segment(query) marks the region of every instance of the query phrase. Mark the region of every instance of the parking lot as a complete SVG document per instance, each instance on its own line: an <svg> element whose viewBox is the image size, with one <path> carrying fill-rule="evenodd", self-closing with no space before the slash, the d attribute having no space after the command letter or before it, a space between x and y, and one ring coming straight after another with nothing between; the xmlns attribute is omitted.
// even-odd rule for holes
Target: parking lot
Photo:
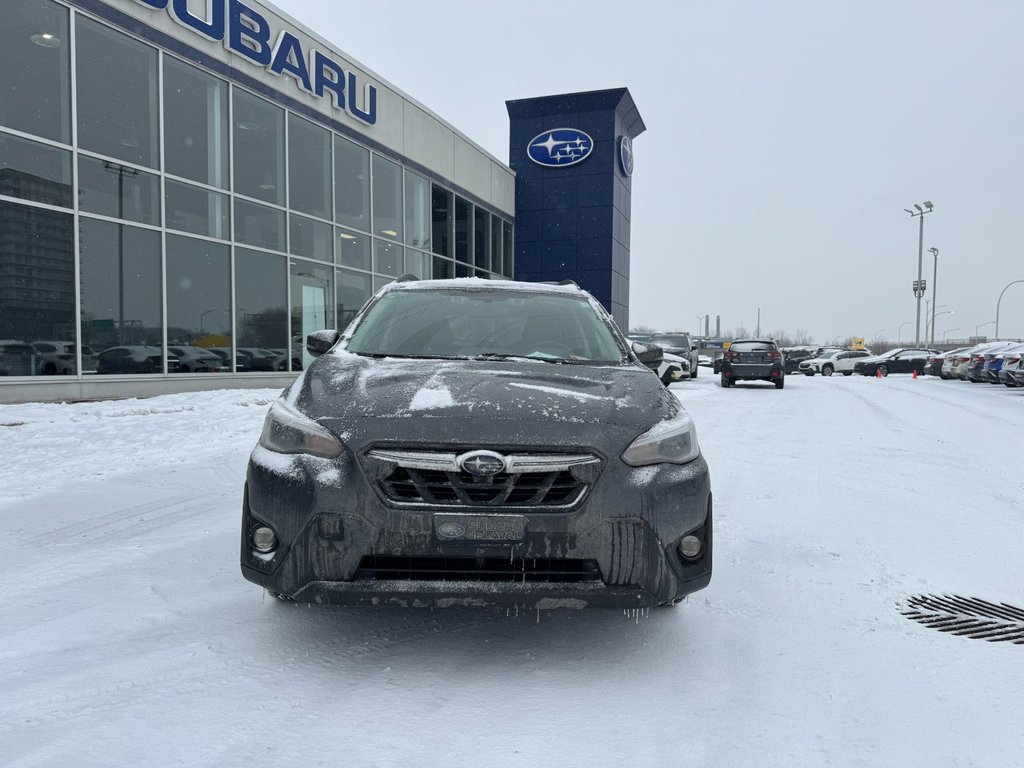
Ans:
<svg viewBox="0 0 1024 768"><path fill-rule="evenodd" d="M0 514L8 543L0 570L5 619L0 626L0 762L7 766L219 765L387 766L706 764L729 766L1009 765L1024 760L1020 702L1024 681L1024 646L945 634L900 615L915 595L957 595L1024 608L1024 559L1019 555L1024 508L1020 439L1024 425L1024 390L909 377L790 377L784 391L760 382L723 388L708 374L671 387L695 419L715 493L715 571L711 586L677 607L633 613L600 610L509 614L504 610L328 609L278 603L241 578L238 565L239 517L246 460L276 390L219 391L104 403L0 406Z"/></svg>

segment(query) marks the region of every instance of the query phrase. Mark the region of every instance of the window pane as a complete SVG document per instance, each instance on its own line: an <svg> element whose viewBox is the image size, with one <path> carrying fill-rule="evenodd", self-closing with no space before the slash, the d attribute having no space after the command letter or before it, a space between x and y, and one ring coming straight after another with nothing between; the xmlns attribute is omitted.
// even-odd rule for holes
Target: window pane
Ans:
<svg viewBox="0 0 1024 768"><path fill-rule="evenodd" d="M372 280L370 275L351 271L346 269L338 269L337 274L338 285L337 296L337 307L338 329L343 330L351 321L362 306L372 295Z"/></svg>
<svg viewBox="0 0 1024 768"><path fill-rule="evenodd" d="M240 194L284 206L284 111L273 105L236 87L233 92L233 129L234 191Z"/></svg>
<svg viewBox="0 0 1024 768"><path fill-rule="evenodd" d="M452 256L451 243L451 235L453 215L453 194L439 187L434 186L432 190L432 249L435 254L446 256Z"/></svg>
<svg viewBox="0 0 1024 768"><path fill-rule="evenodd" d="M290 260L291 278L291 317L292 351L293 357L301 357L301 365L303 369L311 363L313 358L305 349L305 338L312 332L333 327L334 296L333 289L333 269L302 261Z"/></svg>
<svg viewBox="0 0 1024 768"><path fill-rule="evenodd" d="M169 345L189 345L196 341L199 346L226 348L231 347L230 262L230 246L177 235L168 235L166 264L167 284L167 316Z"/></svg>
<svg viewBox="0 0 1024 768"><path fill-rule="evenodd" d="M67 9L49 0L21 0L13 3L5 1L0 26L0 125L67 144L71 143L70 76L70 41Z"/></svg>
<svg viewBox="0 0 1024 768"><path fill-rule="evenodd" d="M292 214L290 218L290 252L297 255L329 261L333 261L333 226L327 223Z"/></svg>
<svg viewBox="0 0 1024 768"><path fill-rule="evenodd" d="M239 248L236 252L235 263L236 318L237 344L240 349L266 349L275 354L273 369L278 370L288 370L288 331L287 263L285 257L262 252Z"/></svg>
<svg viewBox="0 0 1024 768"><path fill-rule="evenodd" d="M373 206L374 234L401 241L403 224L402 201L402 175L400 166L375 154L372 159L373 167Z"/></svg>
<svg viewBox="0 0 1024 768"><path fill-rule="evenodd" d="M280 251L285 250L285 215L282 211L235 198L235 238L237 242Z"/></svg>
<svg viewBox="0 0 1024 768"><path fill-rule="evenodd" d="M394 282L394 278L389 277L377 276L373 276L373 288L375 292L384 286L392 282Z"/></svg>
<svg viewBox="0 0 1024 768"><path fill-rule="evenodd" d="M289 208L324 218L331 219L331 134L326 130L293 114L289 114Z"/></svg>
<svg viewBox="0 0 1024 768"><path fill-rule="evenodd" d="M472 267L461 262L455 262L455 277L459 278L470 277L474 276L474 271Z"/></svg>
<svg viewBox="0 0 1024 768"><path fill-rule="evenodd" d="M471 249L472 206L469 202L459 197L455 197L455 258L461 262L471 263Z"/></svg>
<svg viewBox="0 0 1024 768"><path fill-rule="evenodd" d="M513 226L510 222L502 221L502 235L504 262L504 267L503 274L509 277L513 276L514 267L513 258Z"/></svg>
<svg viewBox="0 0 1024 768"><path fill-rule="evenodd" d="M83 371L103 374L162 373L163 349L160 233L155 231L82 217L80 224L80 241L81 323L83 346Z"/></svg>
<svg viewBox="0 0 1024 768"><path fill-rule="evenodd" d="M72 215L0 201L0 340L0 375L15 376L41 374L45 363L29 345L35 341L58 340L74 341L74 263ZM65 365L60 372L75 373Z"/></svg>
<svg viewBox="0 0 1024 768"><path fill-rule="evenodd" d="M446 259L435 256L433 259L433 266L432 275L433 279L448 279L454 277L454 262Z"/></svg>
<svg viewBox="0 0 1024 768"><path fill-rule="evenodd" d="M474 223L474 264L478 267L486 269L490 269L489 246L489 237L490 215L484 210L480 208L475 208Z"/></svg>
<svg viewBox="0 0 1024 768"><path fill-rule="evenodd" d="M369 151L340 137L335 136L334 148L336 220L338 224L366 231L369 230L370 189L369 176Z"/></svg>
<svg viewBox="0 0 1024 768"><path fill-rule="evenodd" d="M430 184L426 179L405 170L405 244L429 250L430 244Z"/></svg>
<svg viewBox="0 0 1024 768"><path fill-rule="evenodd" d="M230 239L230 212L228 195L214 192L167 179L165 200L168 227L200 235L224 239Z"/></svg>
<svg viewBox="0 0 1024 768"><path fill-rule="evenodd" d="M76 27L78 142L80 147L129 162L150 167L158 167L157 51L152 48L79 15Z"/></svg>
<svg viewBox="0 0 1024 768"><path fill-rule="evenodd" d="M501 220L497 217L493 217L491 229L491 267L492 271L500 274L504 274L502 251L502 233Z"/></svg>
<svg viewBox="0 0 1024 768"><path fill-rule="evenodd" d="M395 277L401 276L403 268L403 248L399 245L374 238L374 272L381 273Z"/></svg>
<svg viewBox="0 0 1024 768"><path fill-rule="evenodd" d="M429 279L431 275L430 265L432 257L426 253L412 250L407 248L405 252L405 262L404 273L410 273L421 279Z"/></svg>
<svg viewBox="0 0 1024 768"><path fill-rule="evenodd" d="M78 179L79 205L82 211L143 223L156 225L160 224L159 180L158 176L110 161L105 161L79 155L79 175Z"/></svg>
<svg viewBox="0 0 1024 768"><path fill-rule="evenodd" d="M368 271L371 271L370 241L368 237L344 230L338 229L338 264Z"/></svg>
<svg viewBox="0 0 1024 768"><path fill-rule="evenodd" d="M166 171L170 173L226 189L229 185L227 83L169 56L164 57L164 131Z"/></svg>
<svg viewBox="0 0 1024 768"><path fill-rule="evenodd" d="M71 157L70 152L12 136L0 134L0 194L60 206L71 207Z"/></svg>

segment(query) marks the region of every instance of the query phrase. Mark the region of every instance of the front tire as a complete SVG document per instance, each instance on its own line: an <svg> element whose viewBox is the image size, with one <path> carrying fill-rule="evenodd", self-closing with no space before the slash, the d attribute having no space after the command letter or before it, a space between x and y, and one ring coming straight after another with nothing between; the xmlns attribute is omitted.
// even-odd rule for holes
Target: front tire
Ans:
<svg viewBox="0 0 1024 768"><path fill-rule="evenodd" d="M889 373L889 368L885 365L880 365L877 369L878 373L880 373L882 377L886 377Z"/></svg>
<svg viewBox="0 0 1024 768"><path fill-rule="evenodd" d="M822 367L821 372L822 376L828 377L833 376L834 368L831 364L827 364Z"/></svg>
<svg viewBox="0 0 1024 768"><path fill-rule="evenodd" d="M843 376L851 376L852 374L853 373L849 371L845 371L841 373L843 373Z"/></svg>
<svg viewBox="0 0 1024 768"><path fill-rule="evenodd" d="M783 389L784 387L784 377L780 377L775 381L775 385L776 389Z"/></svg>
<svg viewBox="0 0 1024 768"><path fill-rule="evenodd" d="M809 377L813 377L816 373L812 370L804 371L804 375Z"/></svg>
<svg viewBox="0 0 1024 768"><path fill-rule="evenodd" d="M720 386L723 388L729 388L732 384L731 380L723 374L720 381Z"/></svg>

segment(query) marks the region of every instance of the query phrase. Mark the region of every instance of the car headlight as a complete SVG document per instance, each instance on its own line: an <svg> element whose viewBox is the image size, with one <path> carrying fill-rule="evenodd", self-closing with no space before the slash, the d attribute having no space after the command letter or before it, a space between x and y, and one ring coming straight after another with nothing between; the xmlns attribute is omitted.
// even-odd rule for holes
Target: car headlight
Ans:
<svg viewBox="0 0 1024 768"><path fill-rule="evenodd" d="M701 454L694 423L685 410L681 410L676 416L660 422L635 440L622 455L622 460L632 466L642 466L660 463L684 464L694 460Z"/></svg>
<svg viewBox="0 0 1024 768"><path fill-rule="evenodd" d="M301 453L327 458L334 458L340 455L344 449L341 443L327 430L311 419L303 415L282 401L278 401L272 406L267 414L259 441L260 445L268 450L280 453L296 454Z"/></svg>

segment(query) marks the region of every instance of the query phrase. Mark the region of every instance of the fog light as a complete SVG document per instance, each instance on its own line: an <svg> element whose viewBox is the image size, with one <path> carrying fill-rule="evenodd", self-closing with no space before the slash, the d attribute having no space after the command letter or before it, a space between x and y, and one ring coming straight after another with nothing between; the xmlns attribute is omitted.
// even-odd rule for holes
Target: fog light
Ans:
<svg viewBox="0 0 1024 768"><path fill-rule="evenodd" d="M694 535L687 535L680 540L678 547L679 552L685 559L695 559L701 554L703 547L703 543L701 539Z"/></svg>
<svg viewBox="0 0 1024 768"><path fill-rule="evenodd" d="M262 526L255 529L252 533L251 538L254 549L261 553L268 553L275 549L277 545L277 539L276 535L272 529L266 526Z"/></svg>

